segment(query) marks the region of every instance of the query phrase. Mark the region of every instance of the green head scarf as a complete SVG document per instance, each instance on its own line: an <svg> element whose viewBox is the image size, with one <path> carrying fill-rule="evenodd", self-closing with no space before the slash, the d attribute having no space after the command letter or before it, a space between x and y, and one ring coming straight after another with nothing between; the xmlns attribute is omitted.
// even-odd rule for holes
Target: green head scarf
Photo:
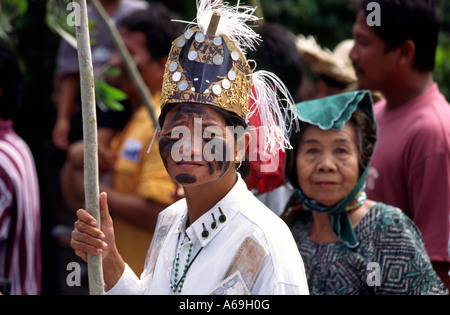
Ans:
<svg viewBox="0 0 450 315"><path fill-rule="evenodd" d="M373 103L370 90L361 90L352 92L335 95L320 99L300 103L296 105L299 115L299 120L303 122L316 126L323 130L341 130L344 126L351 118L354 112L359 108L372 122L376 129L373 110ZM348 246L352 248L358 247L359 243L347 213L364 202L366 198L365 189L365 183L369 169L369 165L367 165L360 176L356 185L345 198L335 205L330 207L322 205L305 195L300 188L298 181L295 155L296 151L292 154L288 154L286 158L286 178L295 189L295 196L303 202L304 209L320 213L328 213L334 233ZM376 134L373 138L373 146L375 146L376 138ZM298 146L293 143L294 147Z"/></svg>

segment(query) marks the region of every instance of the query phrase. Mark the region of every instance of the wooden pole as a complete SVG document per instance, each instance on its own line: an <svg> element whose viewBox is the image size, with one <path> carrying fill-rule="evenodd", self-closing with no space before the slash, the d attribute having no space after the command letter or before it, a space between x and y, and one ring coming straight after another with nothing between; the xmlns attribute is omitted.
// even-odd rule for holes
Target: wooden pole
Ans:
<svg viewBox="0 0 450 315"><path fill-rule="evenodd" d="M79 4L80 12L80 23L76 26L76 30L78 57L80 73L80 84L82 103L83 133L84 151L84 176L85 198L86 210L94 216L98 223L98 228L100 228L99 191L98 155L97 132L97 125L93 69L88 24L87 7L86 0L75 0ZM88 254L88 269L89 291L90 295L100 295L104 294L104 287L102 267L102 255L92 255Z"/></svg>
<svg viewBox="0 0 450 315"><path fill-rule="evenodd" d="M149 113L155 129L156 130L159 126L157 117L155 111L155 105L153 102L153 97L144 82L138 70L134 61L123 42L122 38L118 32L114 22L106 12L101 3L97 0L91 0L91 3L106 27L123 61L127 71L132 81L139 93L141 100L146 107Z"/></svg>

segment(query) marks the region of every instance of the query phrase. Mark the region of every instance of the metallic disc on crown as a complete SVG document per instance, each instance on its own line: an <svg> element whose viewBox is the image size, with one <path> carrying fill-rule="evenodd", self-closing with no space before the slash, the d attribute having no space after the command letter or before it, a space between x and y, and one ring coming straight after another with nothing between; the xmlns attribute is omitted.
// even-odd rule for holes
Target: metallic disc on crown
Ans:
<svg viewBox="0 0 450 315"><path fill-rule="evenodd" d="M222 44L222 38L220 37L215 37L213 41L213 43L217 46L223 45Z"/></svg>
<svg viewBox="0 0 450 315"><path fill-rule="evenodd" d="M236 73L232 70L231 69L228 73L228 79L232 81L234 81L236 78Z"/></svg>
<svg viewBox="0 0 450 315"><path fill-rule="evenodd" d="M192 29L189 29L184 33L184 37L188 40L192 37L194 33Z"/></svg>
<svg viewBox="0 0 450 315"><path fill-rule="evenodd" d="M215 55L213 58L213 63L216 65L222 65L224 61L224 58L220 55Z"/></svg>
<svg viewBox="0 0 450 315"><path fill-rule="evenodd" d="M228 79L224 79L222 82L222 87L227 90L230 89L231 85L231 83Z"/></svg>
<svg viewBox="0 0 450 315"><path fill-rule="evenodd" d="M170 72L173 72L177 70L178 66L177 62L173 61L175 62L171 62L168 68Z"/></svg>
<svg viewBox="0 0 450 315"><path fill-rule="evenodd" d="M175 72L172 77L173 81L176 82L180 81L181 77L182 76L180 72Z"/></svg>
<svg viewBox="0 0 450 315"><path fill-rule="evenodd" d="M196 32L195 39L198 43L203 43L205 39L205 35L203 33L199 32L197 34Z"/></svg>
<svg viewBox="0 0 450 315"><path fill-rule="evenodd" d="M177 47L181 48L185 45L186 41L185 38L181 37L177 40L176 44L177 46Z"/></svg>
<svg viewBox="0 0 450 315"><path fill-rule="evenodd" d="M190 51L188 55L188 59L191 61L193 61L197 59L198 55L199 54L195 51Z"/></svg>
<svg viewBox="0 0 450 315"><path fill-rule="evenodd" d="M184 91L188 88L188 84L186 80L185 82L184 80L180 82L179 85L179 89L180 91Z"/></svg>
<svg viewBox="0 0 450 315"><path fill-rule="evenodd" d="M217 85L214 85L212 89L214 94L219 95L221 94L222 90L222 89L219 85L215 84Z"/></svg>

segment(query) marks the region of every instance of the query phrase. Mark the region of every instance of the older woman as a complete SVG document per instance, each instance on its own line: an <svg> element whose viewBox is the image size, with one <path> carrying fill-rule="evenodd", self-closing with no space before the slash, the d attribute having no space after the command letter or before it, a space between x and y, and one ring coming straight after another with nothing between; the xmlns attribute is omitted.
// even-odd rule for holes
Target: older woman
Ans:
<svg viewBox="0 0 450 315"><path fill-rule="evenodd" d="M425 250L420 233L414 224L400 209L387 205L366 199L364 188L371 158L376 141L376 126L373 116L371 95L369 91L356 91L298 104L297 108L300 113L299 132L292 136L293 151L287 157L286 177L295 189L295 196L303 208L292 223L292 231L305 264L309 287L311 294L440 294L447 293L445 288L435 273Z"/></svg>
<svg viewBox="0 0 450 315"><path fill-rule="evenodd" d="M246 123L250 93L258 80L257 72L253 74L240 48L239 35L224 33L220 27L216 30L199 22L198 26L187 29L185 33L174 41L164 76L161 103L159 150L167 172L176 183L184 187L185 198L170 206L160 213L151 246L148 252L144 271L139 279L122 259L115 246L114 233L105 194L101 195L102 230L97 229L95 220L84 210L79 210L71 244L78 255L85 259L87 254L103 254L104 278L110 294L308 294L308 289L302 260L291 233L285 223L252 195L243 180L248 173L249 161L245 159L246 149L250 139ZM199 8L202 12L216 10L223 13L219 26L240 27L229 8L221 10L219 1L201 1ZM276 98L262 100L257 97L253 100L256 106L279 106ZM199 15L198 21L210 21ZM276 125L269 125L269 130L277 129ZM269 95L266 91L257 95Z"/></svg>

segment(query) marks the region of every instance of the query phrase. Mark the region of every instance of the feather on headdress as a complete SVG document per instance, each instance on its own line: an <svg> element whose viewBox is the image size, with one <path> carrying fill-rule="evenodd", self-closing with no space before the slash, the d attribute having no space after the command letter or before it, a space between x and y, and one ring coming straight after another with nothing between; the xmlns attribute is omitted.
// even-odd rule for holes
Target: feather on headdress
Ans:
<svg viewBox="0 0 450 315"><path fill-rule="evenodd" d="M223 4L221 0L197 0L197 18L192 22L179 21L187 24L185 33L174 41L166 66L161 97L161 108L170 103L192 102L216 106L235 113L248 122L251 115L258 114L262 123L259 127L263 129L265 150L269 153L274 154L279 150L290 149L289 134L297 114L294 102L283 82L274 74L264 71L253 72L244 54L249 49L254 50L261 37L246 23L259 20L253 14L255 10L248 6L240 6L240 2L234 7ZM279 94L285 96L281 100Z"/></svg>

